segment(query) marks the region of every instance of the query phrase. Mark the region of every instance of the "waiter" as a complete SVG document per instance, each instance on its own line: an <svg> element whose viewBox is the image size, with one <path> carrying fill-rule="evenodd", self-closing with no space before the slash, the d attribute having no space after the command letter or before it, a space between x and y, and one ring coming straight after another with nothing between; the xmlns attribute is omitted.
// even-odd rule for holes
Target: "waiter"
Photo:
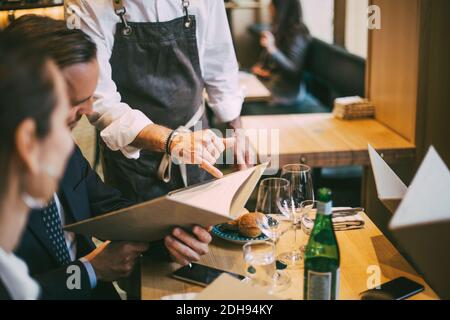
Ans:
<svg viewBox="0 0 450 320"><path fill-rule="evenodd" d="M91 36L98 46L98 58L101 70L99 82L95 97L94 114L89 120L102 132L104 168L106 182L121 190L126 197L140 202L157 197L175 189L207 180L212 176L221 177L220 171L213 166L224 149L234 144L233 139L221 139L210 130L191 132L195 128L208 128L203 99L205 89L208 94L210 106L218 119L233 129L240 128L240 113L243 100L238 81L238 69L223 0L99 0L93 1L77 0L68 5L68 23L77 23L72 13L80 20L82 30ZM236 151L241 168L245 168L249 159L240 151ZM172 162L173 157L184 163L194 163L198 165L176 166Z"/></svg>

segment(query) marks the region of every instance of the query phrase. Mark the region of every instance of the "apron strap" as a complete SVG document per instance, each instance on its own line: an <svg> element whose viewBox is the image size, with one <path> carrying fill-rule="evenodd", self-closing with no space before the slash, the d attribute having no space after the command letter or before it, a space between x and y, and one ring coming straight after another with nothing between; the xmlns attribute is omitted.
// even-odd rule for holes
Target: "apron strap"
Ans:
<svg viewBox="0 0 450 320"><path fill-rule="evenodd" d="M120 18L124 27L123 31L123 35L127 36L131 35L132 31L132 27L130 26L125 18L126 10L126 8L123 0L112 0L115 12ZM191 16L190 18L189 11L190 1L188 0L181 0L183 8L184 15L184 24L186 28L190 28L192 21ZM159 15L158 10L157 1L155 1L155 9L157 17L157 21L159 22Z"/></svg>
<svg viewBox="0 0 450 320"><path fill-rule="evenodd" d="M166 183L168 183L171 179L171 169L172 165L171 164L172 160L169 154L164 154L159 166L157 174L158 178ZM195 126L202 118L205 112L205 106L204 101L199 108L192 118L183 126L182 126L175 130L181 132L191 132L190 128ZM179 166L181 174L182 180L186 188L188 185L186 164L180 163Z"/></svg>
<svg viewBox="0 0 450 320"><path fill-rule="evenodd" d="M185 17L184 20L185 27L188 28L191 26L191 22L192 22L191 18L189 14L189 10L190 2L189 0L182 0L182 4Z"/></svg>
<svg viewBox="0 0 450 320"><path fill-rule="evenodd" d="M122 0L112 0L115 12L117 16L119 16L124 26L124 28L122 32L124 36L128 36L131 35L132 31L132 27L130 26L125 18L126 11L126 7L124 5L124 1Z"/></svg>

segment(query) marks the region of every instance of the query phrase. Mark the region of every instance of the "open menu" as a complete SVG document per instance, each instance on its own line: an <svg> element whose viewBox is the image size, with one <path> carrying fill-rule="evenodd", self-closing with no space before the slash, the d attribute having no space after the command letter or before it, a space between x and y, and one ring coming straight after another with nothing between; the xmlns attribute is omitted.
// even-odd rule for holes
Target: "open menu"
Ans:
<svg viewBox="0 0 450 320"><path fill-rule="evenodd" d="M386 205L392 210L393 216L389 223L389 227L398 244L402 249L414 261L414 265L441 298L450 299L450 279L448 275L450 268L450 171L434 147L430 147L428 152L409 187L406 187L370 145L369 150L378 193L381 201L395 206Z"/></svg>
<svg viewBox="0 0 450 320"><path fill-rule="evenodd" d="M246 203L267 166L267 163L231 174L217 180L178 190L156 199L90 219L66 226L64 230L101 239L115 241L139 241L146 242L159 240L171 232L173 228L177 226L186 228L195 225L207 227L235 219L240 215Z"/></svg>
<svg viewBox="0 0 450 320"><path fill-rule="evenodd" d="M408 188L390 167L382 158L373 147L369 143L368 147L369 155L374 175L378 197L380 200L391 213L394 213L408 190Z"/></svg>

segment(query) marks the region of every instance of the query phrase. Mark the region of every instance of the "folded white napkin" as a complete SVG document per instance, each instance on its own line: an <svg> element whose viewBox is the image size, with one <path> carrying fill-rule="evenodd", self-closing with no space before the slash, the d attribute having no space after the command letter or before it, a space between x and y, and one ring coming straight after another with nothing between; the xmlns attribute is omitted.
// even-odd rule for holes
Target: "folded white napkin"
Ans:
<svg viewBox="0 0 450 320"><path fill-rule="evenodd" d="M349 215L339 215L333 216L333 223L335 231L344 231L351 230L360 229L364 228L365 224L364 219L360 213ZM302 229L306 232L304 233L310 234L314 225L314 219L309 218L307 217L303 217L302 222Z"/></svg>

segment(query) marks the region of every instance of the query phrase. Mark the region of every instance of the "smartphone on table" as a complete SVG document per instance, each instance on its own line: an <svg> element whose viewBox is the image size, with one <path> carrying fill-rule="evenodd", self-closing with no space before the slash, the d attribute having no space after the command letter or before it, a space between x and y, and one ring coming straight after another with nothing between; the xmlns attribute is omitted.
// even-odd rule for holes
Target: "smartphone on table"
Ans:
<svg viewBox="0 0 450 320"><path fill-rule="evenodd" d="M226 273L240 280L245 279L245 276L226 271L195 263L190 264L179 269L172 273L172 277L176 279L186 281L198 285L205 287L207 286L220 276L221 274Z"/></svg>
<svg viewBox="0 0 450 320"><path fill-rule="evenodd" d="M423 291L424 290L424 286L405 277L401 277L381 285L379 289L373 289L360 293L362 300L404 300Z"/></svg>

